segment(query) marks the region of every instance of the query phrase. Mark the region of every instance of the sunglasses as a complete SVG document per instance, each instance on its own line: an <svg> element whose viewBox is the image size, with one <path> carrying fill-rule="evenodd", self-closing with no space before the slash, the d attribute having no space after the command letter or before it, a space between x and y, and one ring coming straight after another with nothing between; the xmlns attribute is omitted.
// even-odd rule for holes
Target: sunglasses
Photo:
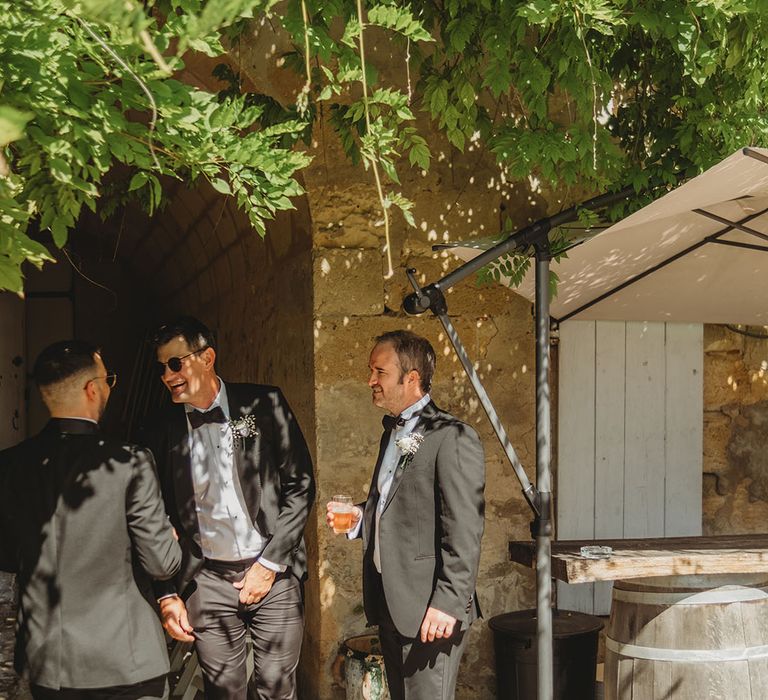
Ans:
<svg viewBox="0 0 768 700"><path fill-rule="evenodd" d="M155 367L158 374L161 377L165 374L166 366L173 372L179 372L182 367L182 361L188 357L198 354L208 349L209 345L180 357L171 357L165 362L161 362L159 361L155 362Z"/></svg>
<svg viewBox="0 0 768 700"><path fill-rule="evenodd" d="M105 380L106 383L111 390L116 386L117 380L117 373L110 373L109 375L103 376L94 377L88 380L89 382L101 379Z"/></svg>

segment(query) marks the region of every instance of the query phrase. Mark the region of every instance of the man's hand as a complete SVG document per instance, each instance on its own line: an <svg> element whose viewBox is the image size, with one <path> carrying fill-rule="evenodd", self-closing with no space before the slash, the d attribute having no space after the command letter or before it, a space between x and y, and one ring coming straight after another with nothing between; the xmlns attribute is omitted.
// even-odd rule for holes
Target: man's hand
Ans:
<svg viewBox="0 0 768 700"><path fill-rule="evenodd" d="M429 607L425 615L420 632L420 637L422 642L431 642L437 639L449 638L453 633L454 627L457 619L433 607Z"/></svg>
<svg viewBox="0 0 768 700"><path fill-rule="evenodd" d="M186 642L192 642L196 639L192 636L193 628L189 622L186 607L183 601L178 595L163 598L159 603L162 624L167 633L173 638L179 641Z"/></svg>
<svg viewBox="0 0 768 700"><path fill-rule="evenodd" d="M352 506L352 517L350 531L354 531L358 523L362 517L362 510L357 506ZM334 528L334 514L333 509L334 501L327 502L326 524L332 529ZM339 533L334 533L335 534L341 534Z"/></svg>
<svg viewBox="0 0 768 700"><path fill-rule="evenodd" d="M246 573L242 581L233 583L234 587L240 590L239 601L245 605L249 605L258 602L267 595L273 584L276 576L276 572L263 566L260 562L255 562Z"/></svg>

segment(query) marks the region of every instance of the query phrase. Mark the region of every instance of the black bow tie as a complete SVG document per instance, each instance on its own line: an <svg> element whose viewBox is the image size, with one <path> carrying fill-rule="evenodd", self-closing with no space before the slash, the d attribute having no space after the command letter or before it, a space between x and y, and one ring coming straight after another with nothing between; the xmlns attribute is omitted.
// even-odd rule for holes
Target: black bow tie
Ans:
<svg viewBox="0 0 768 700"><path fill-rule="evenodd" d="M192 410L187 415L189 421L192 428L196 429L206 424L213 423L226 423L227 421L223 409L219 406L217 406L212 409L207 411Z"/></svg>
<svg viewBox="0 0 768 700"><path fill-rule="evenodd" d="M400 416L396 417L388 414L382 417L382 425L386 431L391 431L401 426L405 425L405 419Z"/></svg>

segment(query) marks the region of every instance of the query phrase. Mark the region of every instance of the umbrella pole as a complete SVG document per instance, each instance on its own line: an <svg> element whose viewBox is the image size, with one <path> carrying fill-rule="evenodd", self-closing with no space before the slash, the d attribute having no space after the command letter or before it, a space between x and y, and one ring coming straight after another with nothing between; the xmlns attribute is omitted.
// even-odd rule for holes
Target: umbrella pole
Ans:
<svg viewBox="0 0 768 700"><path fill-rule="evenodd" d="M550 326L549 298L550 256L548 245L544 243L535 245L536 260L535 267L536 381L536 486L538 493L538 512L532 524L531 530L536 543L538 687L537 700L553 700L553 653L551 551L552 524L551 517L551 434L549 368Z"/></svg>

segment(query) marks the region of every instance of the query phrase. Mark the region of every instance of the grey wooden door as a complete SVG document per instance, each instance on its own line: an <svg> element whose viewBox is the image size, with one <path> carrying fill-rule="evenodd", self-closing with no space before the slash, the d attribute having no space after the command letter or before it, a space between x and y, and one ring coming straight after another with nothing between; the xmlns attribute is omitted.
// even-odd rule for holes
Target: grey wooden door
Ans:
<svg viewBox="0 0 768 700"><path fill-rule="evenodd" d="M629 538L697 535L701 533L703 396L702 372L703 358L702 326L698 324L568 321L560 327L556 505L557 539ZM610 611L610 583L568 585L560 583L557 589L558 607L605 615Z"/></svg>

